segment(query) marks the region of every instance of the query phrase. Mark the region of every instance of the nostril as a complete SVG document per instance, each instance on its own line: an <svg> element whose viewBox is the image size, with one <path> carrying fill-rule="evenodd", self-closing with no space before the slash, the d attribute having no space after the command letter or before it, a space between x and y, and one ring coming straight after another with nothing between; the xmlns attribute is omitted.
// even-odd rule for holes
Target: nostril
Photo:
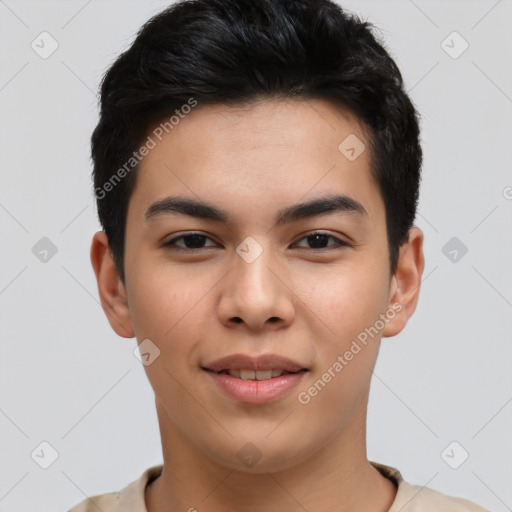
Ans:
<svg viewBox="0 0 512 512"><path fill-rule="evenodd" d="M244 321L239 317L234 317L232 320L236 323L240 323Z"/></svg>

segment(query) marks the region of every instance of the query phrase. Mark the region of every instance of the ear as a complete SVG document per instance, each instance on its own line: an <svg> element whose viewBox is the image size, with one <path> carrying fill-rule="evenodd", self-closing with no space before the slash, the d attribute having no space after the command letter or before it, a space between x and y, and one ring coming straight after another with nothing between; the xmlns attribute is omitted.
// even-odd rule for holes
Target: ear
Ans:
<svg viewBox="0 0 512 512"><path fill-rule="evenodd" d="M97 282L101 304L109 322L112 328L119 336L127 338L132 338L135 336L129 310L124 286L120 278L112 256L107 237L103 231L98 231L93 237L90 255Z"/></svg>
<svg viewBox="0 0 512 512"><path fill-rule="evenodd" d="M419 296L422 275L424 267L423 241L424 237L423 232L418 227L412 227L409 232L409 238L407 242L401 246L396 270L391 280L390 287L388 310L396 312L386 325L383 331L383 337L391 337L396 335L401 332L414 312L416 308Z"/></svg>

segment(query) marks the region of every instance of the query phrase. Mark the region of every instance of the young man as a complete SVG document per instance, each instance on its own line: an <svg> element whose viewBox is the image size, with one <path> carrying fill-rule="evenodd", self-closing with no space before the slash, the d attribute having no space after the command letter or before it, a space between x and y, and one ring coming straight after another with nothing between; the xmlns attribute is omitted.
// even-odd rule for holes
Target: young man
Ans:
<svg viewBox="0 0 512 512"><path fill-rule="evenodd" d="M104 229L93 237L91 256L103 308L114 331L125 338L136 337L149 381L154 389L165 464L147 469L140 478L121 491L88 498L71 511L175 512L182 511L296 512L483 511L477 504L404 482L398 470L366 459L366 414L371 378L382 338L399 334L416 308L424 264L422 231L413 225L418 198L421 158L417 113L403 89L399 70L365 24L328 0L192 0L174 5L145 24L130 49L120 56L103 79L101 94L101 118L92 138L95 189L100 220Z"/></svg>

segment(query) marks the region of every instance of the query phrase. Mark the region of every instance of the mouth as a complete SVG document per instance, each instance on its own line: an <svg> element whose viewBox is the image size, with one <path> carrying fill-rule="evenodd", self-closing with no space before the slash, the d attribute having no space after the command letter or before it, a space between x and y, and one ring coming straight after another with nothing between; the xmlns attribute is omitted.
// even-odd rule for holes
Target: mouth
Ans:
<svg viewBox="0 0 512 512"><path fill-rule="evenodd" d="M243 380L267 380L280 377L284 375L295 373L309 371L306 366L286 357L275 354L265 354L257 356L251 356L240 353L226 356L201 366L203 370L226 375Z"/></svg>
<svg viewBox="0 0 512 512"><path fill-rule="evenodd" d="M267 370L236 369L225 369L220 371L216 371L202 367L202 369L211 372L218 374L229 375L232 377L243 380L254 380L261 381L268 380L280 377L284 375L293 374L309 371L306 367L296 371L289 371L282 369L275 368Z"/></svg>
<svg viewBox="0 0 512 512"><path fill-rule="evenodd" d="M239 403L252 404L265 404L285 398L303 379L306 373L310 371L308 367L290 359L276 354L266 354L252 357L244 354L233 354L201 366L205 373L210 376L224 394Z"/></svg>

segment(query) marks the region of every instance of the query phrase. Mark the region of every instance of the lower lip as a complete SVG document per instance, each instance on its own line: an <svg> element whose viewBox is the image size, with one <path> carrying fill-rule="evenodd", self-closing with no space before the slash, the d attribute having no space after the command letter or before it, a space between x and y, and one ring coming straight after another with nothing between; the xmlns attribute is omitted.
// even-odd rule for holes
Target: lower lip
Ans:
<svg viewBox="0 0 512 512"><path fill-rule="evenodd" d="M302 371L295 373L286 374L282 376L260 381L254 380L245 380L234 377L228 374L221 374L205 370L228 396L240 402L254 404L259 404L271 402L277 400L299 384L306 371Z"/></svg>

